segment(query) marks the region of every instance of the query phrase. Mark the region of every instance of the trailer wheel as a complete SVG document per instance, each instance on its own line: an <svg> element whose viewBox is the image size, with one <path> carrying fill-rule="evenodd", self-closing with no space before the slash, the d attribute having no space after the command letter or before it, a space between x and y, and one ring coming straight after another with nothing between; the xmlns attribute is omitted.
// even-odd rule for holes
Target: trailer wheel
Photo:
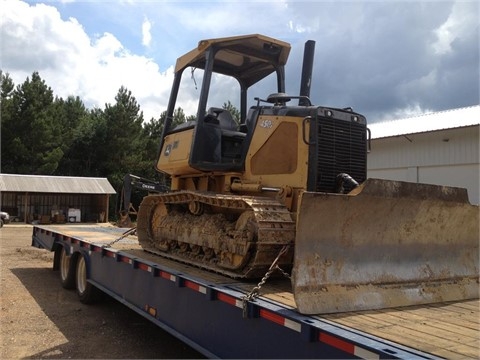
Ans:
<svg viewBox="0 0 480 360"><path fill-rule="evenodd" d="M68 255L64 247L62 247L60 251L59 266L61 283L63 288L68 289L75 289L75 268L74 263L72 260L72 256Z"/></svg>
<svg viewBox="0 0 480 360"><path fill-rule="evenodd" d="M76 289L80 302L87 304L91 304L95 302L99 299L100 294L100 290L93 285L87 281L87 266L84 255L79 255L77 263L75 280L76 278Z"/></svg>

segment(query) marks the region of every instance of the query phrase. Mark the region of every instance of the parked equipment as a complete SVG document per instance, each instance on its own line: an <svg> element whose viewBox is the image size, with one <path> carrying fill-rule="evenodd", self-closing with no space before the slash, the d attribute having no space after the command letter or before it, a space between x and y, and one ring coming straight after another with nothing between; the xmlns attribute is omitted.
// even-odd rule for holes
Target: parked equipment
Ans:
<svg viewBox="0 0 480 360"><path fill-rule="evenodd" d="M149 193L161 193L166 192L169 190L167 186L156 181L129 174L125 174L123 186L121 193L119 216L118 227L132 227L132 222L129 215L137 215L137 211L131 203L132 189L137 189L146 191Z"/></svg>
<svg viewBox="0 0 480 360"><path fill-rule="evenodd" d="M146 196L141 203L137 219L137 235L144 250L238 278L261 278L281 253L277 265L288 271L293 267L292 286L298 311L309 314L389 307L450 300L478 298L478 266L479 208L468 203L465 189L373 179L367 179L367 155L370 139L365 117L349 108L342 109L313 105L309 98L313 63L314 41L306 42L300 93L297 97L285 94L285 65L291 48L288 43L261 35L249 35L200 41L198 47L178 59L156 166L157 170L171 176L171 192ZM204 69L196 121L172 128L172 118L183 72L189 68ZM230 76L239 81L241 124L236 123L228 110L209 105L210 83L215 74ZM255 98L256 103L247 110L247 90L272 74L276 76L277 92L264 99ZM298 105L287 104L298 99Z"/></svg>

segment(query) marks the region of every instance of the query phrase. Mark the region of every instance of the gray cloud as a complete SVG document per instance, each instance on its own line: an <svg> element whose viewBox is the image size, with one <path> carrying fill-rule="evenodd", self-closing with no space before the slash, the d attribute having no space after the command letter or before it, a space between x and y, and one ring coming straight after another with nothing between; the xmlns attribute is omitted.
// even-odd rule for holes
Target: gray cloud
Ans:
<svg viewBox="0 0 480 360"><path fill-rule="evenodd" d="M317 41L314 81L312 97L318 103L340 106L351 106L358 111L364 113L373 121L409 113L414 109L418 111L434 111L471 105L479 103L479 61L478 2L390 2L342 3L309 3L304 6L290 6L297 19L313 19L306 14L321 14L314 18L315 22L304 20L304 29L310 27L310 32L305 35ZM298 68L298 64L289 63L291 67Z"/></svg>
<svg viewBox="0 0 480 360"><path fill-rule="evenodd" d="M304 42L310 39L317 41L311 99L318 105L341 107L349 106L366 115L370 122L471 105L479 103L479 5L478 1L440 2L406 1L340 2L306 1L196 3L174 2L121 2L114 5L105 2L64 4L51 2L27 4L21 1L7 1L2 4L9 8L0 19L1 53L1 69L10 73L17 84L37 70L59 96L78 95L90 105L102 106L112 100L119 87L123 85L132 90L148 119L152 116L157 117L166 108L173 66L177 57L190 50L202 39L253 33L265 34L291 43L292 49L287 69L287 92L298 94ZM152 36L148 48L142 46L142 24L147 17L151 24L148 33ZM188 116L196 111L194 98L197 91L188 90L185 109ZM271 85L256 88L250 95L264 98L274 90ZM231 97L218 101L234 100L233 89L212 93L212 103L217 94Z"/></svg>

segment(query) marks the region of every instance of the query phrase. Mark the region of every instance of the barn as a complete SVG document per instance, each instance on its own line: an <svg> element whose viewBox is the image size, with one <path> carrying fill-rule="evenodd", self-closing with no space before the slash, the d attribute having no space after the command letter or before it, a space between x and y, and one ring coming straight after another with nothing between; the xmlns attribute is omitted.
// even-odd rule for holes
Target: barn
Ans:
<svg viewBox="0 0 480 360"><path fill-rule="evenodd" d="M372 138L370 151L368 155L368 177L422 183L453 186L467 188L470 202L474 204L480 204L479 185L479 155L480 151L479 146L480 105L432 113L410 118L374 123L369 125Z"/></svg>
<svg viewBox="0 0 480 360"><path fill-rule="evenodd" d="M116 193L106 178L69 177L9 174L0 174L0 205L2 210L8 212L13 220L31 223L36 222L44 224L54 222L58 223L69 222L108 222L109 196Z"/></svg>

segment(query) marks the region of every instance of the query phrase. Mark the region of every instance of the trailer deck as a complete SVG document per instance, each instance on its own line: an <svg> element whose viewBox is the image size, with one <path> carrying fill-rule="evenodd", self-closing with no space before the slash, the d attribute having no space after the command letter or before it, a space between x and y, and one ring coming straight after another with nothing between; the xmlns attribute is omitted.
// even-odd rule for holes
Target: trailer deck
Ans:
<svg viewBox="0 0 480 360"><path fill-rule="evenodd" d="M479 334L479 299L475 300L390 309L309 316L299 314L296 310L289 280L284 278L269 279L261 288L260 297L246 303L243 298L256 286L256 282L235 280L224 276L163 258L143 251L134 236L130 235L114 243L126 229L96 224L69 225L43 225L34 227L32 245L54 251L60 246L68 247L70 252L79 251L88 257L88 281L110 295L209 357L278 358L296 357L337 358L355 357L366 358L478 358L480 345Z"/></svg>

